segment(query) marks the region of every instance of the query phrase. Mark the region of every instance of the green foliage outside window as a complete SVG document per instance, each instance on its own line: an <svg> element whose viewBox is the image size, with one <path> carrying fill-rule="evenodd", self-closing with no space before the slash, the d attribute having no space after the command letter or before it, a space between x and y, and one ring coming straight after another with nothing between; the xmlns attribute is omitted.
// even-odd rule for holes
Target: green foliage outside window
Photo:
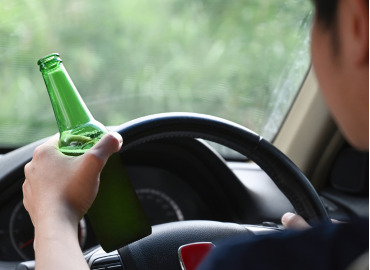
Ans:
<svg viewBox="0 0 370 270"><path fill-rule="evenodd" d="M60 0L47 1L39 0L0 0L0 107L0 146L22 145L57 132L57 127L48 96L36 61L48 53L58 52L77 88L95 118L106 125L118 125L138 117L161 112L186 111L215 115L241 124L272 140L283 120L309 67L309 40L310 20L312 7L309 0L244 0L128 0L82 1Z"/></svg>

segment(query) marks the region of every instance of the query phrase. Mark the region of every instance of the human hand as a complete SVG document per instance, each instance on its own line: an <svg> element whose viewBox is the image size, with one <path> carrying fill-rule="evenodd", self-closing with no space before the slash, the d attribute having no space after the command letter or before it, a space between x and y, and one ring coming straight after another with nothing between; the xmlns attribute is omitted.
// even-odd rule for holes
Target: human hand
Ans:
<svg viewBox="0 0 370 270"><path fill-rule="evenodd" d="M281 220L282 220L282 224L284 225L285 229L294 230L303 230L310 229L311 227L301 216L293 213L287 212L289 213L284 214ZM332 223L342 223L342 222L332 219L331 218Z"/></svg>
<svg viewBox="0 0 370 270"><path fill-rule="evenodd" d="M50 140L36 148L34 152L32 161L25 165L25 173L26 179L23 185L24 205L30 216L35 227L37 226L40 221L44 221L50 218L55 219L67 219L77 226L79 221L87 211L95 199L99 186L99 179L100 173L110 155L119 150L122 143L122 137L117 133L109 133L101 138L98 143L84 154L80 156L67 156L61 153L58 147L59 134L54 135Z"/></svg>
<svg viewBox="0 0 370 270"><path fill-rule="evenodd" d="M53 269L57 270L67 269L74 270L89 269L79 246L77 234L77 226L79 221L87 211L95 199L99 186L99 176L109 156L120 149L122 142L121 136L117 133L111 133L102 137L98 143L81 156L73 157L62 154L58 148L59 135L57 134L48 141L35 149L32 161L25 165L25 173L26 179L23 185L23 203L30 216L35 229L35 239L34 246L36 257L36 268L40 270Z"/></svg>

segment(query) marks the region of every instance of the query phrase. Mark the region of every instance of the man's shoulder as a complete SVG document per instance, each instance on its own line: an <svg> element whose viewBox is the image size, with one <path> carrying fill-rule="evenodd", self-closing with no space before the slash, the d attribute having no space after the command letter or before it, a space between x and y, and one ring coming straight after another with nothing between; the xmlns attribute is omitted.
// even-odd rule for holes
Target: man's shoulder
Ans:
<svg viewBox="0 0 370 270"><path fill-rule="evenodd" d="M369 220L359 220L352 223L335 224L328 226L323 226L305 231L287 231L280 233L264 236L257 236L253 237L247 236L240 238L228 239L220 243L216 243L216 247L205 260L199 268L199 270L218 269L282 269L286 270L291 269L344 269L353 261L367 250L369 245Z"/></svg>

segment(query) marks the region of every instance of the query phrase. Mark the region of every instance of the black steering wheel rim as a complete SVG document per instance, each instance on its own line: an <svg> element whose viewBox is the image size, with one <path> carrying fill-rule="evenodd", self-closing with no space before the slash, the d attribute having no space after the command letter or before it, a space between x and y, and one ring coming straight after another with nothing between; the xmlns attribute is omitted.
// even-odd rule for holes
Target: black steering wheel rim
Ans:
<svg viewBox="0 0 370 270"><path fill-rule="evenodd" d="M314 226L320 223L329 223L330 221L328 214L317 193L307 178L290 159L270 143L254 132L240 125L224 119L212 116L201 114L179 112L181 113L164 113L151 115L136 119L120 126L116 127L115 131L119 132L124 140L120 152L122 152L136 146L152 140L177 137L200 138L216 142L226 146L246 156L262 168L271 178L292 204L298 214L302 216L310 225Z"/></svg>

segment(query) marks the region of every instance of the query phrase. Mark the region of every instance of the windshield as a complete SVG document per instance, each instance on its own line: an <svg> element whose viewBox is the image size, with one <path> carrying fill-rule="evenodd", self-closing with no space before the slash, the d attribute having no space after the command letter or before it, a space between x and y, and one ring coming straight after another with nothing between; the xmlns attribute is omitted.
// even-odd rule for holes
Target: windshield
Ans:
<svg viewBox="0 0 370 270"><path fill-rule="evenodd" d="M88 1L58 0L50 1L36 0L0 1L0 143L0 147L19 146L53 134L58 130L47 92L36 62L40 58L50 53L59 52L64 64L81 95L94 117L107 126L117 125L142 116L164 112L193 112L213 115L236 122L258 133L271 141L276 134L286 115L309 68L309 38L311 7L309 0L251 0L247 1L235 0L120 0Z"/></svg>

